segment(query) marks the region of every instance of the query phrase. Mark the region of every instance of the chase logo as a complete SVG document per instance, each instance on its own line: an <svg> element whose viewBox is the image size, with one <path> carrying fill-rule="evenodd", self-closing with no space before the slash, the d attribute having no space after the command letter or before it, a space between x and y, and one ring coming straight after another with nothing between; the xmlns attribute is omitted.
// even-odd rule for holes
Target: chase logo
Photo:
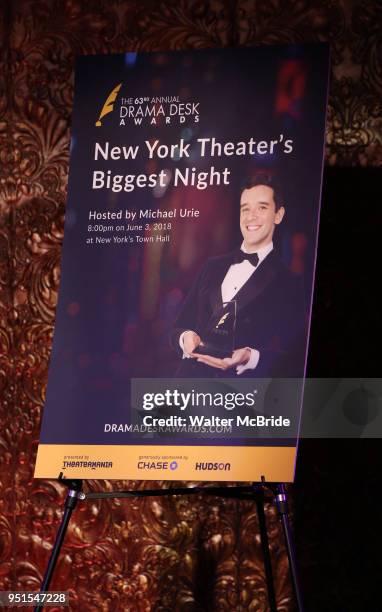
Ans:
<svg viewBox="0 0 382 612"><path fill-rule="evenodd" d="M106 100L102 108L97 121L96 120L95 126L98 127L102 126L102 119L109 113L113 112L114 108L114 104L123 83L120 83L111 91Z"/></svg>
<svg viewBox="0 0 382 612"><path fill-rule="evenodd" d="M178 464L175 460L170 463L166 461L139 461L137 465L139 470L165 470L170 469L172 472L178 468Z"/></svg>

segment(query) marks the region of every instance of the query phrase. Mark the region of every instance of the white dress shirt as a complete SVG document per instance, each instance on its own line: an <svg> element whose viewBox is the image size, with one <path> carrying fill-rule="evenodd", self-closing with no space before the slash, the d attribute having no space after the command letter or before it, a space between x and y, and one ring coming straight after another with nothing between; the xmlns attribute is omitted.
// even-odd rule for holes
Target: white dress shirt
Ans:
<svg viewBox="0 0 382 612"><path fill-rule="evenodd" d="M249 262L249 260L244 260L241 262L230 266L222 283L221 290L222 299L223 303L233 300L236 294L244 285L249 279L265 258L273 249L273 243L271 243L257 251L259 262L256 267ZM242 244L241 249L244 253L248 252Z"/></svg>
<svg viewBox="0 0 382 612"><path fill-rule="evenodd" d="M230 266L223 280L221 287L221 294L223 303L233 300L238 291L242 288L252 275L259 267L264 259L273 249L273 241L263 248L256 251L259 259L257 266L252 265L247 259L241 262ZM245 370L256 368L259 362L260 354L258 350L252 347L246 347L250 352L250 358L246 364L237 366L236 371L238 375L242 374ZM186 331L181 334L179 341L180 346L184 351L184 346L183 339ZM243 243L240 248L244 253L248 252ZM183 352L183 359L189 356Z"/></svg>
<svg viewBox="0 0 382 612"><path fill-rule="evenodd" d="M259 267L265 258L273 249L273 242L258 250L257 253L259 260L257 266L252 265L248 260L244 260L240 263L231 265L227 272L225 277L223 280L221 288L222 299L223 303L233 300L238 291L240 290ZM238 375L242 374L246 369L255 369L259 363L260 354L258 350L252 347L246 347L250 352L250 358L246 364L237 366L236 371ZM248 252L243 243L241 249L244 253Z"/></svg>

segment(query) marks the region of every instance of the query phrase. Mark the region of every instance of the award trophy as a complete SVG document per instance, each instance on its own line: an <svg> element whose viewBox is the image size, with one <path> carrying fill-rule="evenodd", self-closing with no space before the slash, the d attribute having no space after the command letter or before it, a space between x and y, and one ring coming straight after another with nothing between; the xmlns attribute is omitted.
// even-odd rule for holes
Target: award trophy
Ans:
<svg viewBox="0 0 382 612"><path fill-rule="evenodd" d="M232 355L235 345L235 335L236 319L237 303L235 299L224 303L214 311L208 324L201 336L202 344L197 347L196 352L221 358L228 357Z"/></svg>

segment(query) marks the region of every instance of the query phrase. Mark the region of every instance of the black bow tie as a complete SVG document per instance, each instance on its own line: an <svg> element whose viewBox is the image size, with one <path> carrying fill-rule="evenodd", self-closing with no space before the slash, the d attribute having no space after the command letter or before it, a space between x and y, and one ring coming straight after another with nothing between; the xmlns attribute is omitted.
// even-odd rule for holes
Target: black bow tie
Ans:
<svg viewBox="0 0 382 612"><path fill-rule="evenodd" d="M259 257L257 253L244 253L240 248L234 255L234 262L235 264L240 263L246 260L250 262L249 263L255 267L257 267L257 266L259 262Z"/></svg>

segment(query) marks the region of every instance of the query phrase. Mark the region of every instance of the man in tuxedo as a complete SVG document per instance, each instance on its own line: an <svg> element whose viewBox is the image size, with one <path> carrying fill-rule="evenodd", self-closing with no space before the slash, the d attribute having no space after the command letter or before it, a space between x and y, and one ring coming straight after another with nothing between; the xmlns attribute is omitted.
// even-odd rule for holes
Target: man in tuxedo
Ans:
<svg viewBox="0 0 382 612"><path fill-rule="evenodd" d="M282 223L285 213L284 200L276 179L264 174L257 174L248 181L242 191L240 201L240 225L243 241L240 248L228 254L209 259L203 267L183 305L175 324L171 339L172 345L182 358L176 377L228 377L241 376L264 377L274 376L287 377L302 377L304 369L304 350L306 338L306 317L303 294L300 279L296 277L283 265L273 246L273 237L276 227ZM235 300L237 307L235 345L232 355L222 358L206 354L203 348L203 337L207 332L213 314L231 300Z"/></svg>

